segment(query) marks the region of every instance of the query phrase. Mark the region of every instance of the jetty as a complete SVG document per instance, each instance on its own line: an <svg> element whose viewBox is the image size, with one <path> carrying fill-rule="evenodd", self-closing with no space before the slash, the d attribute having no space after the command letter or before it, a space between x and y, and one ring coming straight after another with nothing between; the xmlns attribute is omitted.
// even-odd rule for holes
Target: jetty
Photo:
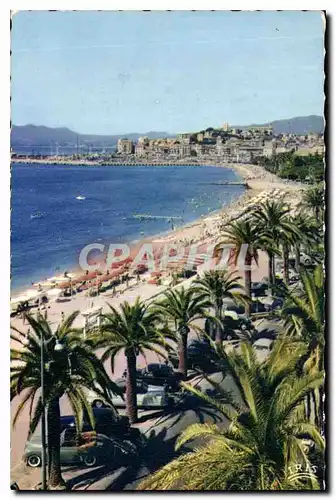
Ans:
<svg viewBox="0 0 336 500"><path fill-rule="evenodd" d="M142 214L133 214L133 218L143 220L150 220L165 219L170 221L171 220L182 220L182 217L180 216L164 216L160 215Z"/></svg>

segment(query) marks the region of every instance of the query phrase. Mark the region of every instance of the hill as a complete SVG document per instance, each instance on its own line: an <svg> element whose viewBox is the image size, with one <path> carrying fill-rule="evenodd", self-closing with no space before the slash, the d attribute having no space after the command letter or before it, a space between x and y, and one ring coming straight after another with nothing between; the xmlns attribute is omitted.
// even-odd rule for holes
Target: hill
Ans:
<svg viewBox="0 0 336 500"><path fill-rule="evenodd" d="M144 133L134 133L119 135L106 135L80 134L66 127L54 128L29 124L30 125L19 126L13 125L11 132L11 146L33 146L52 145L58 143L59 146L74 146L78 143L81 144L86 143L91 145L100 147L115 146L119 138L126 137L134 141L141 136L147 136L151 138L166 137L172 136L166 132L158 132L152 131Z"/></svg>
<svg viewBox="0 0 336 500"><path fill-rule="evenodd" d="M295 133L293 134L303 135L309 133L323 133L324 129L324 117L315 115L311 115L309 116L299 117L289 118L291 119L276 120L272 122L263 124L254 124L248 126L266 126L270 124L273 128L274 134ZM246 126L242 127L246 129Z"/></svg>
<svg viewBox="0 0 336 500"><path fill-rule="evenodd" d="M126 137L135 142L141 136L148 136L149 138L168 137L173 137L174 135L164 132L159 132L153 131L142 133L132 133L120 135L106 135L80 134L66 127L54 128L29 124L22 126L12 126L11 135L11 144L12 148L20 146L25 147L48 146L54 145L75 147L78 141L79 144L87 144L94 147L114 147L119 139ZM324 129L324 120L322 116L312 115L303 117L297 117L281 120L276 120L272 122L264 124L254 124L249 126L263 126L271 124L275 134L293 133L302 135L308 133L322 133ZM236 128L245 128L248 126L234 126Z"/></svg>

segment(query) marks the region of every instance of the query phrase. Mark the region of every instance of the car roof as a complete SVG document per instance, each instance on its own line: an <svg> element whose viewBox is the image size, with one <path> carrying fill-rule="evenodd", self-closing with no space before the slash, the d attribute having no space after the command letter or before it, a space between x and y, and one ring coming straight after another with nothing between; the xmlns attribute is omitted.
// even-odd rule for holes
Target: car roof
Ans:
<svg viewBox="0 0 336 500"><path fill-rule="evenodd" d="M160 386L148 385L147 392L165 392L165 388L164 386Z"/></svg>
<svg viewBox="0 0 336 500"><path fill-rule="evenodd" d="M118 412L113 408L92 408L94 417L98 417L102 415L106 415L110 414L114 416L118 415ZM75 419L74 415L64 415L66 416L61 416L61 425L63 426L67 426L67 425L71 426L75 425ZM84 416L84 420L85 422L85 418Z"/></svg>

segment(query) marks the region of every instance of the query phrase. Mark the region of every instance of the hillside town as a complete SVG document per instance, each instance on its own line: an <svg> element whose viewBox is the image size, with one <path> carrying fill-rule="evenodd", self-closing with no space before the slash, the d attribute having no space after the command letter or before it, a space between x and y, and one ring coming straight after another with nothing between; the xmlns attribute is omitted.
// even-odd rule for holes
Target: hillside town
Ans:
<svg viewBox="0 0 336 500"><path fill-rule="evenodd" d="M127 161L131 159L153 161L169 160L173 161L181 159L190 161L201 160L218 160L225 162L253 163L256 158L262 156L270 157L275 154L296 150L302 154L323 153L323 134L310 133L305 135L285 134L275 135L271 126L254 126L243 128L231 128L228 123L224 123L220 128L208 128L195 133L181 133L172 138L152 139L145 137L140 137L136 143L126 138L118 140L116 157Z"/></svg>
<svg viewBox="0 0 336 500"><path fill-rule="evenodd" d="M302 135L291 133L276 134L271 125L265 126L231 127L227 122L220 127L216 128L209 127L205 130L189 133L180 133L173 137L151 138L145 136L139 137L136 142L126 137L119 139L116 146L93 151L89 144L79 142L71 154L62 154L62 146L55 145L55 151L48 154L34 153L24 154L12 151L11 156L12 160L37 159L46 159L57 162L64 159L69 160L91 161L101 163L157 163L161 162L178 163L195 163L207 161L225 163L253 163L260 157L270 158L281 153L294 152L300 155L323 154L324 150L323 133L310 133Z"/></svg>

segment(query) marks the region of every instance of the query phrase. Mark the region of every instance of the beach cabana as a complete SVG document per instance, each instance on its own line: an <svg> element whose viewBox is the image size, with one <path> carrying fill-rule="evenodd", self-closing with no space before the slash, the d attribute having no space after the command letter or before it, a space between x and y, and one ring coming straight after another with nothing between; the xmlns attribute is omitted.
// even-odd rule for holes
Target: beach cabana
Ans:
<svg viewBox="0 0 336 500"><path fill-rule="evenodd" d="M84 339L85 339L88 328L97 327L101 326L100 325L102 312L102 306L95 306L97 307L92 307L82 312L81 313L82 318L83 316L84 322L83 329Z"/></svg>

